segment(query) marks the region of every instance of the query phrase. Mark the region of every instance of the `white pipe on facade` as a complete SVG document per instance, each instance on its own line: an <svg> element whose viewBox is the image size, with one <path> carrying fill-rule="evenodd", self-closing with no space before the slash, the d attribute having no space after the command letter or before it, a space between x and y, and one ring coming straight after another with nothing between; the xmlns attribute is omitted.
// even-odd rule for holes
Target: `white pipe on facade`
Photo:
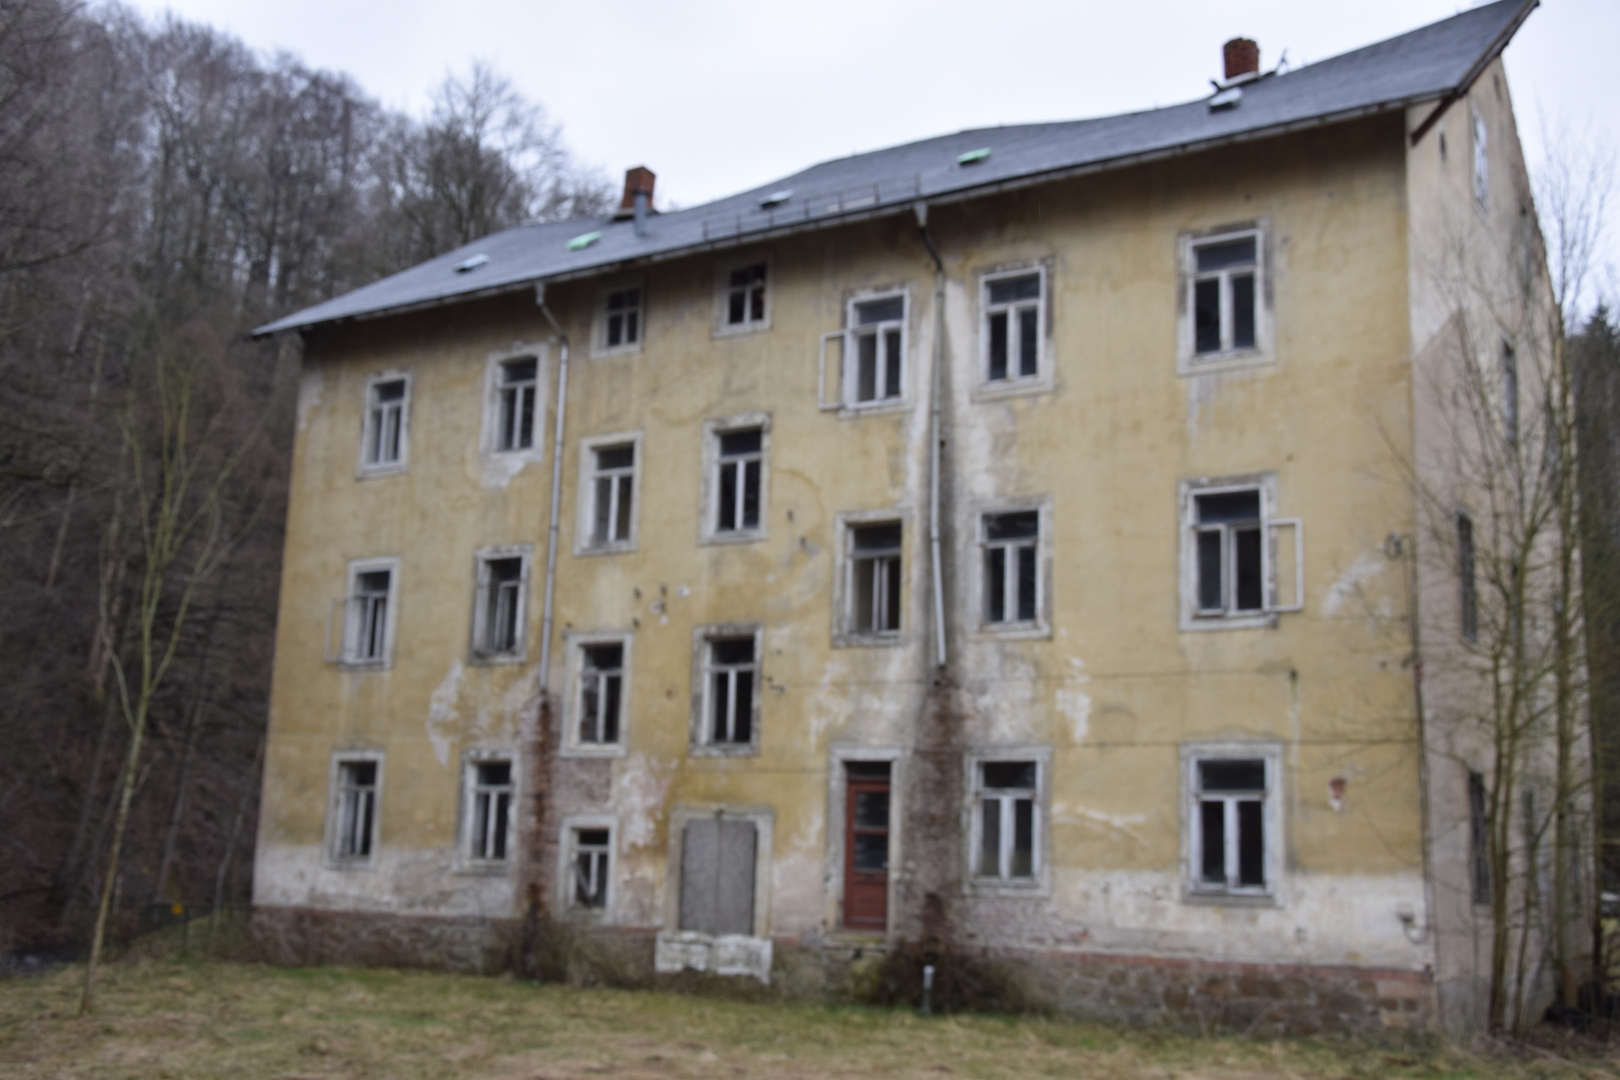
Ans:
<svg viewBox="0 0 1620 1080"><path fill-rule="evenodd" d="M945 274L943 263L927 227L928 204L919 201L913 206L920 234L935 265L936 278L933 302L935 321L933 348L930 423L929 530L932 596L935 637L935 662L937 668L944 668L947 660L943 579L940 532L940 472L942 429L941 395L943 382Z"/></svg>
<svg viewBox="0 0 1620 1080"><path fill-rule="evenodd" d="M548 689L554 606L554 589L560 515L560 489L562 474L569 353L569 339L545 302L545 283L536 284L536 303L551 326L560 344L560 350L555 429L552 456L553 463L541 634L541 651L538 686L542 701Z"/></svg>

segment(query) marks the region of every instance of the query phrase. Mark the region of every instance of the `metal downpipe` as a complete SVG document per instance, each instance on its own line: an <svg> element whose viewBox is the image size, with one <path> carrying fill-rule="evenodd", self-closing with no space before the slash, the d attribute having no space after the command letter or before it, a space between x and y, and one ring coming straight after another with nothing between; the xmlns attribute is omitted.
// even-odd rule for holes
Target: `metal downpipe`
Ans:
<svg viewBox="0 0 1620 1080"><path fill-rule="evenodd" d="M943 669L947 662L947 652L940 530L940 486L942 427L942 395L945 321L944 310L946 276L941 257L927 227L928 205L924 201L914 204L919 233L937 270L934 294L934 331L930 405L929 532L932 598L936 668Z"/></svg>
<svg viewBox="0 0 1620 1080"><path fill-rule="evenodd" d="M560 495L566 412L566 397L569 361L569 338L545 302L545 284L540 282L536 287L536 304L551 326L560 344L556 416L552 454L553 468L552 472L541 637L541 650L538 686L542 701L548 691L554 612L554 593L560 514Z"/></svg>

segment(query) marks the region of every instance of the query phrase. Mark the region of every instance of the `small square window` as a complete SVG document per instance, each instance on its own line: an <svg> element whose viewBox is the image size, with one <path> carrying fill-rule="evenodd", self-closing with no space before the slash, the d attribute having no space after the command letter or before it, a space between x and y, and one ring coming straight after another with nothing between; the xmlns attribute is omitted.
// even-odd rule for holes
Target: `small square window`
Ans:
<svg viewBox="0 0 1620 1080"><path fill-rule="evenodd" d="M339 758L335 762L330 823L329 854L332 861L338 864L364 864L372 862L376 833L381 761L375 757Z"/></svg>
<svg viewBox="0 0 1620 1080"><path fill-rule="evenodd" d="M528 555L526 549L495 548L479 552L477 564L477 594L474 609L473 651L477 657L519 659L524 652L527 609Z"/></svg>
<svg viewBox="0 0 1620 1080"><path fill-rule="evenodd" d="M1039 622L1042 602L1040 574L1041 534L1039 510L983 514L981 520L982 580L982 619L986 628L1004 628L1033 625Z"/></svg>
<svg viewBox="0 0 1620 1080"><path fill-rule="evenodd" d="M985 276L981 282L983 377L987 383L1036 378L1040 375L1045 332L1044 269Z"/></svg>
<svg viewBox="0 0 1620 1080"><path fill-rule="evenodd" d="M534 357L502 361L499 366L498 409L495 450L505 452L532 449L534 445L538 363Z"/></svg>
<svg viewBox="0 0 1620 1080"><path fill-rule="evenodd" d="M389 472L405 467L408 448L408 414L410 379L402 374L372 378L367 387L367 405L363 428L361 463L361 472Z"/></svg>
<svg viewBox="0 0 1620 1080"><path fill-rule="evenodd" d="M512 763L507 760L479 760L467 762L466 853L470 862L482 864L503 863L508 859L514 791Z"/></svg>

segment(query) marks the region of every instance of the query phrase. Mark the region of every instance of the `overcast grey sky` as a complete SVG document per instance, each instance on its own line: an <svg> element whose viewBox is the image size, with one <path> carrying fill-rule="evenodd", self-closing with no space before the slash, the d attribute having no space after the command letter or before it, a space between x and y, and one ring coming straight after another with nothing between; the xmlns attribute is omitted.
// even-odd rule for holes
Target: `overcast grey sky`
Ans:
<svg viewBox="0 0 1620 1080"><path fill-rule="evenodd" d="M814 5L773 4L752 0L591 3L476 0L136 0L140 10L174 13L226 29L259 50L289 49L313 65L345 71L386 104L421 113L432 85L477 57L487 59L548 109L578 157L615 175L641 163L658 173L658 204L694 205L784 175L821 160L969 127L1094 116L1169 104L1204 95L1219 72L1221 42L1241 34L1258 40L1266 69L1283 54L1296 66L1377 41L1474 6L1454 0L1362 0L1344 4L1307 0L1141 0L1137 4L1040 0L1001 4L960 0L826 0ZM1544 126L1562 126L1620 146L1620 83L1613 72L1620 35L1620 0L1545 0L1506 52L1510 86L1532 163L1539 158ZM1610 235L1604 260L1620 267L1620 237Z"/></svg>

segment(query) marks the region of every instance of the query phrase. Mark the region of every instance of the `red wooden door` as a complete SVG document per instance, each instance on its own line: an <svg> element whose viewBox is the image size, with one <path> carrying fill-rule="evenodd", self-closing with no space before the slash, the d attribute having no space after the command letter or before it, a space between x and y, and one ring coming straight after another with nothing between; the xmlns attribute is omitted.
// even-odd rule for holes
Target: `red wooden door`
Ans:
<svg viewBox="0 0 1620 1080"><path fill-rule="evenodd" d="M890 781L886 778L851 778L847 786L845 854L844 923L847 928L865 930L886 930L887 898Z"/></svg>

